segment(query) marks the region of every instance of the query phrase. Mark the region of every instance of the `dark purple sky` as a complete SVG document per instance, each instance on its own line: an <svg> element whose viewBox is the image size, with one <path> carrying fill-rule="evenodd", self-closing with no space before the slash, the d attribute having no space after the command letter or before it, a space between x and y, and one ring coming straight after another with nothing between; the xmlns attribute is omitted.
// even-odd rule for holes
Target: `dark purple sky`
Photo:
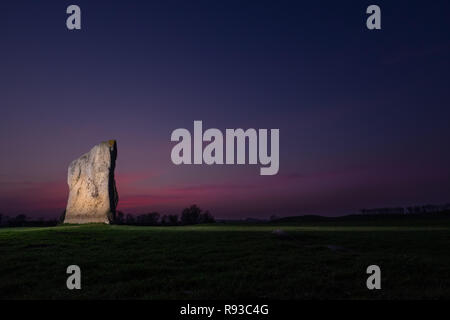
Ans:
<svg viewBox="0 0 450 320"><path fill-rule="evenodd" d="M25 213L38 216L53 216L64 209L68 193L66 178L68 164L100 141L117 138L119 151L116 170L120 210L133 213L157 210L166 213L178 213L184 207L193 203L208 209L218 218L262 217L307 214L336 215L355 212L362 208L450 202L450 62L449 1L375 1L382 8L382 31L368 31L365 26L365 10L373 1L140 1L19 1L1 1L0 8L0 212L7 214ZM259 166L174 166L170 159L170 133L177 128L193 129L193 120L203 120L203 128L280 128L280 170L277 176L259 176ZM66 6L78 4L82 11L82 31L68 31L65 26Z"/></svg>

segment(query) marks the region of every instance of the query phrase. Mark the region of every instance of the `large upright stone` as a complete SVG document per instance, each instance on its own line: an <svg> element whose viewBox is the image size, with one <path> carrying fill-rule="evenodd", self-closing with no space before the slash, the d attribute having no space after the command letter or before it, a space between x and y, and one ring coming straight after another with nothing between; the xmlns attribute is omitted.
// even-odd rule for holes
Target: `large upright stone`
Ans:
<svg viewBox="0 0 450 320"><path fill-rule="evenodd" d="M115 140L110 140L107 142L103 142L95 146L87 153L75 160L69 165L68 172L69 197L66 209L64 223L82 224L85 223L111 223L114 219L118 198L114 177L115 162L117 155L117 145Z"/></svg>

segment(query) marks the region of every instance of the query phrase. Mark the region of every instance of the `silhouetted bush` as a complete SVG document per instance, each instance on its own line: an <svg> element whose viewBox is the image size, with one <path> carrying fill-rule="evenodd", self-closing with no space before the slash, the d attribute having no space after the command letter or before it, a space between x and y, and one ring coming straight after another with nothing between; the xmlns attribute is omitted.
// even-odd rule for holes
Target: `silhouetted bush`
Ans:
<svg viewBox="0 0 450 320"><path fill-rule="evenodd" d="M200 223L214 223L215 221L214 217L211 214L208 210L203 213L200 214Z"/></svg>
<svg viewBox="0 0 450 320"><path fill-rule="evenodd" d="M203 212L197 205L193 205L188 208L186 208L182 211L181 216L181 224L186 225L196 224L203 223L211 223L216 221L209 211L207 211Z"/></svg>
<svg viewBox="0 0 450 320"><path fill-rule="evenodd" d="M198 224L200 221L200 215L202 211L197 205L193 205L188 208L186 208L182 211L181 216L181 224L185 225Z"/></svg>

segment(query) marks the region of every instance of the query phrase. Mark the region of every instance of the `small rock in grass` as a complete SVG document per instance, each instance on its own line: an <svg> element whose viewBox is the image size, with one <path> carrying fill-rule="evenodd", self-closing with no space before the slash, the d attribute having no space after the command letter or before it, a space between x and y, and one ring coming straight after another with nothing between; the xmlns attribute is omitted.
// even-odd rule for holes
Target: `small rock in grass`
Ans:
<svg viewBox="0 0 450 320"><path fill-rule="evenodd" d="M278 237L287 237L288 235L284 230L280 229L276 229L272 231L272 235L273 234Z"/></svg>

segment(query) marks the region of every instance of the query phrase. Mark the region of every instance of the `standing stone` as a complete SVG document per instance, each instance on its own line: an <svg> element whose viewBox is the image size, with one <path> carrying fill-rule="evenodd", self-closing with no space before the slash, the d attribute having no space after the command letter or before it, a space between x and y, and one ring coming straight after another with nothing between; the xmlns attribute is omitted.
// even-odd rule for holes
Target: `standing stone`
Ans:
<svg viewBox="0 0 450 320"><path fill-rule="evenodd" d="M103 142L93 147L90 151L74 161L69 165L68 173L69 196L65 214L64 223L80 224L87 223L104 223L108 224L114 221L116 207L118 202L118 197L114 177L115 162L117 155L117 145L115 140L110 140L107 142Z"/></svg>

